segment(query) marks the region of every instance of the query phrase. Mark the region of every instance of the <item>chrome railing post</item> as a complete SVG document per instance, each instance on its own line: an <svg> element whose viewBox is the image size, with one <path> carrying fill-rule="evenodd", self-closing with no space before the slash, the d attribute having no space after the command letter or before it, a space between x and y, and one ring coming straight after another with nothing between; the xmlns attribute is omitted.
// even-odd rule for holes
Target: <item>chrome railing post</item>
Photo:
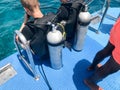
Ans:
<svg viewBox="0 0 120 90"><path fill-rule="evenodd" d="M98 30L98 32L101 28L101 26L103 22L108 9L110 5L110 0L105 0L105 4L107 4L102 6L107 6L106 7L103 13L102 18L99 25ZM103 7L103 8L104 8L105 7ZM103 9L102 8L102 10L103 10Z"/></svg>
<svg viewBox="0 0 120 90"><path fill-rule="evenodd" d="M30 46L29 41L26 40L26 39L20 31L16 30L15 33L16 34L14 37L15 44L18 51L20 55L20 57L23 61L27 67L32 73L34 76L35 80L39 80L39 75L37 75L37 73L35 69L35 65L34 62L33 57ZM21 42L24 47L24 48L26 51L28 58L28 59L30 63L30 64L25 60L24 55L22 55L21 51L18 44L18 41L16 41L16 35L18 36Z"/></svg>

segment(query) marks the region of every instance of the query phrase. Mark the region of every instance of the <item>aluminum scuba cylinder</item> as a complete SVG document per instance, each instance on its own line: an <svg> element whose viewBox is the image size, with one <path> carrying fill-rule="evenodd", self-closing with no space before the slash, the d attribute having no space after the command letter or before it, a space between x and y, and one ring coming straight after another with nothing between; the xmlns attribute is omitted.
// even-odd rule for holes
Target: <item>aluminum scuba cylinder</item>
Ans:
<svg viewBox="0 0 120 90"><path fill-rule="evenodd" d="M89 12L88 11L88 7L89 6L85 5L84 9L79 13L77 25L77 30L75 34L73 46L73 49L76 51L81 51L83 48L85 37L87 32L88 26L90 22L91 16Z"/></svg>
<svg viewBox="0 0 120 90"><path fill-rule="evenodd" d="M51 66L52 68L57 70L61 68L63 66L62 61L62 54L63 42L62 44L63 40L63 36L62 33L58 30L57 29L57 25L56 27L53 23L52 26L52 31L48 32L47 37L49 51L50 57Z"/></svg>

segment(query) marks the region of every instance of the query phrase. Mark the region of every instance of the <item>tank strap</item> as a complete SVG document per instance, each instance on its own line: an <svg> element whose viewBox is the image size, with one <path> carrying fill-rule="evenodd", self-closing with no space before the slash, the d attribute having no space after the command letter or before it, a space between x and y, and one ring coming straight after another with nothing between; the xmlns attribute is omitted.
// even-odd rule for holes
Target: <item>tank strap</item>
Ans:
<svg viewBox="0 0 120 90"><path fill-rule="evenodd" d="M62 29L63 30L62 35L65 41L66 37L66 33L65 30L64 25L60 24L62 23L57 23L57 25L59 25Z"/></svg>

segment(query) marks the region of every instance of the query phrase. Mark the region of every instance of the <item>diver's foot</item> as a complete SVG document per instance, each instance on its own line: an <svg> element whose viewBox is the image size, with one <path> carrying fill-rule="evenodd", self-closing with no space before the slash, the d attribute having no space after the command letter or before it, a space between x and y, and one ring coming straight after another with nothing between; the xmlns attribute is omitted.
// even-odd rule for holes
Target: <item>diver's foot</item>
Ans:
<svg viewBox="0 0 120 90"><path fill-rule="evenodd" d="M88 71L92 71L101 67L102 65L101 64L97 64L97 67L96 68L92 66L89 66L87 69Z"/></svg>
<svg viewBox="0 0 120 90"><path fill-rule="evenodd" d="M91 81L87 79L85 79L84 82L84 84L88 86L90 89L91 90L103 90L103 89Z"/></svg>

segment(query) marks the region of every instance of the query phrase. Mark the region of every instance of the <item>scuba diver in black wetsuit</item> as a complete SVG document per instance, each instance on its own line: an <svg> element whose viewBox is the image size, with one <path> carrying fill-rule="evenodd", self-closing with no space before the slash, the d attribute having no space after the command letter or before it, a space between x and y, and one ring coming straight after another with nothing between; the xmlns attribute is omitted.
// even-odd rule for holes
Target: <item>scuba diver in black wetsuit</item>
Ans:
<svg viewBox="0 0 120 90"><path fill-rule="evenodd" d="M47 22L52 20L55 16L56 15L51 14L53 15L49 14L44 16L39 7L39 3L38 0L21 0L21 3L24 8L25 12L26 12L24 21L20 29L21 33L24 35L27 40L30 40L30 46L33 52L34 53L40 57L44 56L47 52L48 54L48 51L46 43L46 35L48 28L48 26L46 24ZM30 17L33 17L33 20L30 19Z"/></svg>
<svg viewBox="0 0 120 90"><path fill-rule="evenodd" d="M53 14L43 15L40 9L39 10L39 5L38 0L21 0L21 3L24 8L25 12L26 10L25 19L20 29L20 30L27 40L30 40L30 46L33 52L40 57L44 56L44 55L48 54L48 49L47 44L46 35L48 32L49 29L50 31L51 26L47 25L47 22L52 22L56 23L61 21L64 20L67 22L65 26L66 37L66 41L71 42L74 36L74 31L76 27L76 23L79 11L80 11L81 7L83 7L82 3L80 2L82 1L77 2L67 3L69 1L65 0L60 0L63 2L60 7L56 14ZM35 19L31 21L29 18L30 18L30 16L31 16ZM18 37L15 38L18 40Z"/></svg>

